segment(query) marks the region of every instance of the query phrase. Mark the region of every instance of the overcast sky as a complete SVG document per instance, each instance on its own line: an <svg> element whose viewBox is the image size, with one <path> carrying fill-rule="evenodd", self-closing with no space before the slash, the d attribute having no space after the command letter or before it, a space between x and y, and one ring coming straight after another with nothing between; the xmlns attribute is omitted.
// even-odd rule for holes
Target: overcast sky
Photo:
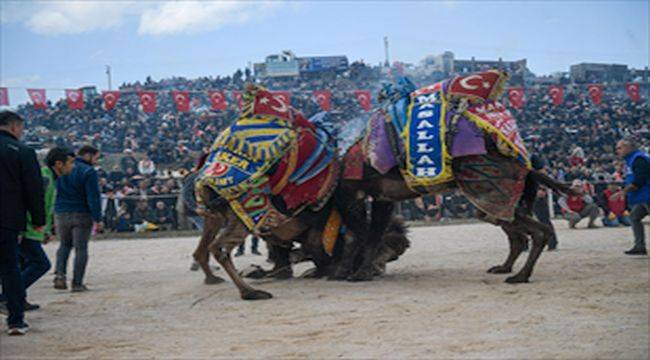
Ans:
<svg viewBox="0 0 650 360"><path fill-rule="evenodd" d="M107 87L105 65L110 64L113 71L113 86L144 79L149 74L155 79L177 75L191 78L206 75L227 75L251 62L262 61L266 55L290 48L299 56L320 55L347 55L351 61L362 59L373 65L384 61L383 36L389 37L391 59L414 63L426 56L450 50L459 58L497 59L513 60L527 58L530 69L538 75L567 70L571 64L582 62L622 63L638 69L649 65L649 1L521 1L440 1L428 2L380 1L275 1L180 2L81 1L0 1L0 85L9 87L12 105L26 100L24 87L71 88L96 84L100 90ZM48 98L59 98L63 92L48 91Z"/></svg>

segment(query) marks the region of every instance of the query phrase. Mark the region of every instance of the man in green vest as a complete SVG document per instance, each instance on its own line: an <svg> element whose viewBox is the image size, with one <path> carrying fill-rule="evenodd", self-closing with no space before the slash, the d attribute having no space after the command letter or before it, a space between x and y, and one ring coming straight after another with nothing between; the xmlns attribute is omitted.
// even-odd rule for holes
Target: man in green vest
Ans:
<svg viewBox="0 0 650 360"><path fill-rule="evenodd" d="M46 243L52 239L53 212L56 193L56 179L61 176L69 174L73 170L75 156L73 151L69 149L61 147L55 147L49 151L45 160L47 166L41 167L45 197L45 206L46 222L45 226L36 230L32 223L31 215L27 212L27 218L26 231L21 234L21 239L18 246L18 256L22 259L21 274L25 291L51 268L51 264L47 256L43 250L42 244ZM27 311L39 309L39 305L29 303L25 300L24 310Z"/></svg>

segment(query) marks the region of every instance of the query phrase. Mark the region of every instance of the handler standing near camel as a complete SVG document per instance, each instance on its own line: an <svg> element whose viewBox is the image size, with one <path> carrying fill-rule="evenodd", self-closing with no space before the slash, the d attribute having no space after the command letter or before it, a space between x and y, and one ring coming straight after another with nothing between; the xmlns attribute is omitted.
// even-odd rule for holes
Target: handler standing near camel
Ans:
<svg viewBox="0 0 650 360"><path fill-rule="evenodd" d="M650 213L650 155L647 153L638 149L632 140L624 139L618 142L616 146L617 154L625 159L626 165L625 185L624 192L629 205L632 209L630 215L634 237L634 247L624 253L627 255L647 255L645 240L644 226L641 220Z"/></svg>

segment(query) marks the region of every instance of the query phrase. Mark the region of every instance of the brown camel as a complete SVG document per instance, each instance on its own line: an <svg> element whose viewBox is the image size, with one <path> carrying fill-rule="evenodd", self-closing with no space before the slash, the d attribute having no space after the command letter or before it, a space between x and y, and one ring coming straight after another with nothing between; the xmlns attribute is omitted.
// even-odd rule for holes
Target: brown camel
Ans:
<svg viewBox="0 0 650 360"><path fill-rule="evenodd" d="M379 235L384 231L387 217L392 213L395 202L415 198L423 195L413 191L407 186L398 169L394 168L385 175L380 174L366 163L364 167L364 178L360 180L342 180L336 195L337 206L342 210L342 215L346 216L351 225L350 229L358 239L357 248L349 251L356 255L362 252L364 258L373 258L377 247L381 244ZM492 219L484 213L479 211L478 218L502 227L510 242L510 252L504 264L490 268L487 272L498 274L511 272L514 263L523 250L530 234L533 244L526 263L519 273L506 279L507 283L517 283L528 282L536 262L552 233L550 227L531 218L529 213L531 199L522 199L524 204L517 209L513 222ZM352 265L356 258L352 256L343 259L335 275L336 279L347 278L352 281L364 281L371 280L373 276L372 264L365 260L355 273ZM526 187L531 188L541 183L557 191L568 192L567 187L535 171L527 173ZM428 195L448 192L458 189L458 183L450 182L441 185L428 188ZM368 195L372 198L371 222L366 221L365 210L365 199ZM494 162L510 162L515 160L493 153L486 155ZM454 168L459 168L466 159L454 159Z"/></svg>

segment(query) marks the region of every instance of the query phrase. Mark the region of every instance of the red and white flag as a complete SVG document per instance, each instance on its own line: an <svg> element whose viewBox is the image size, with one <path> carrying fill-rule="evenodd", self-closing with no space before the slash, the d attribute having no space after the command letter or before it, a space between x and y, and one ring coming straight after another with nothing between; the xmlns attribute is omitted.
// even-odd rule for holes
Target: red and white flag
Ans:
<svg viewBox="0 0 650 360"><path fill-rule="evenodd" d="M516 109L518 109L522 107L524 103L524 91L523 87L512 87L507 90L508 96L509 101L511 106Z"/></svg>
<svg viewBox="0 0 650 360"><path fill-rule="evenodd" d="M35 109L47 109L48 106L46 100L46 90L44 89L27 89L27 92L32 102Z"/></svg>
<svg viewBox="0 0 650 360"><path fill-rule="evenodd" d="M271 92L263 90L259 90L256 95L254 103L254 107L253 111L257 114L264 114L276 116L286 119L291 119L291 113L289 104L284 101L283 97L276 95Z"/></svg>
<svg viewBox="0 0 650 360"><path fill-rule="evenodd" d="M273 96L278 98L287 105L290 106L291 104L290 96L290 92L288 91L272 91Z"/></svg>
<svg viewBox="0 0 650 360"><path fill-rule="evenodd" d="M109 111L113 109L115 106L120 97L121 92L117 91L104 91L103 90L102 95L104 102L104 106L105 110Z"/></svg>
<svg viewBox="0 0 650 360"><path fill-rule="evenodd" d="M225 110L227 107L227 100L223 91L209 91L208 93L211 102L211 106L213 110Z"/></svg>
<svg viewBox="0 0 650 360"><path fill-rule="evenodd" d="M331 109L331 91L327 90L316 90L318 91L313 91L313 96L320 106L322 110L326 111L330 111Z"/></svg>
<svg viewBox="0 0 650 360"><path fill-rule="evenodd" d="M371 92L366 90L358 90L353 92L360 105L365 111L369 111L371 108Z"/></svg>
<svg viewBox="0 0 650 360"><path fill-rule="evenodd" d="M153 91L140 91L138 94L140 101L141 104L144 112L149 113L155 112L156 108L156 93Z"/></svg>
<svg viewBox="0 0 650 360"><path fill-rule="evenodd" d="M76 110L84 108L84 103L83 94L81 90L75 89L66 89L65 92L66 99L69 110L70 109Z"/></svg>
<svg viewBox="0 0 650 360"><path fill-rule="evenodd" d="M628 83L625 85L626 91L628 95L632 101L636 102L640 101L641 98L640 93L640 85L637 83Z"/></svg>
<svg viewBox="0 0 650 360"><path fill-rule="evenodd" d="M233 95L236 101L238 108L241 110L243 106L243 101L242 97L243 93L240 91L233 91Z"/></svg>
<svg viewBox="0 0 650 360"><path fill-rule="evenodd" d="M602 100L603 89L603 85L599 84L589 84L587 88L589 96L594 104L600 104Z"/></svg>
<svg viewBox="0 0 650 360"><path fill-rule="evenodd" d="M4 87L0 87L0 106L9 106L8 89Z"/></svg>
<svg viewBox="0 0 650 360"><path fill-rule="evenodd" d="M185 112L189 111L190 107L190 101L189 92L187 91L180 91L173 90L171 93L174 102L176 106L177 111L180 112Z"/></svg>
<svg viewBox="0 0 650 360"><path fill-rule="evenodd" d="M551 85L549 88L549 95L550 95L554 105L556 106L560 105L563 101L563 87L556 85Z"/></svg>

